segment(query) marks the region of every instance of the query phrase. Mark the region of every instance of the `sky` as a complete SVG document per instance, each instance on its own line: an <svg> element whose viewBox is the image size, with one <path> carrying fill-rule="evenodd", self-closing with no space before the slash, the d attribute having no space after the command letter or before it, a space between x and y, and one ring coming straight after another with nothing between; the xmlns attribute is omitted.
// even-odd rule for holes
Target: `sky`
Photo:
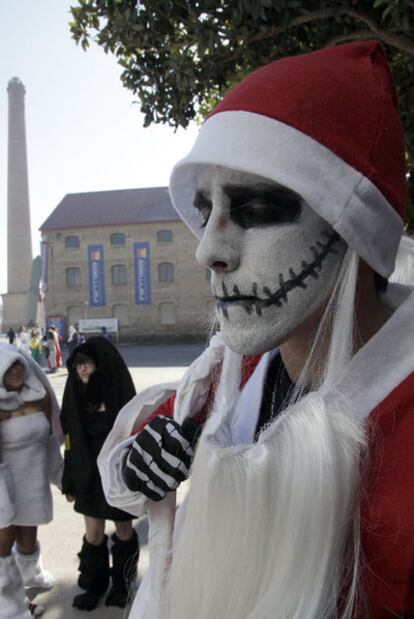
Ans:
<svg viewBox="0 0 414 619"><path fill-rule="evenodd" d="M143 117L131 92L123 88L120 78L121 70L113 57L93 43L86 53L71 38L69 27L69 7L76 4L75 0L0 0L0 211L3 224L0 228L0 293L7 291L7 128L8 105L7 83L14 76L21 78L26 90L26 128L32 237L34 256L39 253L39 228L63 197L69 193L167 185L172 166L190 150L198 129L194 124L186 130L177 130L161 124L143 128Z"/></svg>

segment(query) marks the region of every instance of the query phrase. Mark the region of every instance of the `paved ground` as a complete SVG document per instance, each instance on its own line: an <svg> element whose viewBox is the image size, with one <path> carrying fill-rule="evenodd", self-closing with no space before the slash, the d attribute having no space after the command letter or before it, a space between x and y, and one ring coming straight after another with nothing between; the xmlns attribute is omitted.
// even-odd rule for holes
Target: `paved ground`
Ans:
<svg viewBox="0 0 414 619"><path fill-rule="evenodd" d="M89 617L98 617L104 619L120 619L127 616L128 611L111 607L105 607L103 601L92 614L73 609L71 605L73 596L80 591L76 585L78 560L77 555L81 545L83 533L83 518L74 512L72 507L58 491L54 489L54 501L55 515L52 523L39 529L39 535L45 567L51 571L56 578L56 586L49 592L29 592L34 601L47 607L44 615L45 619L78 619ZM131 371L137 391L150 385L179 379L187 367L204 348L200 345L171 345L167 346L120 346L119 348ZM141 579L147 565L147 524L145 518L135 522L141 545L141 554L139 562L139 576ZM49 377L60 401L67 374L66 370L61 370ZM107 534L113 533L113 525L109 523Z"/></svg>

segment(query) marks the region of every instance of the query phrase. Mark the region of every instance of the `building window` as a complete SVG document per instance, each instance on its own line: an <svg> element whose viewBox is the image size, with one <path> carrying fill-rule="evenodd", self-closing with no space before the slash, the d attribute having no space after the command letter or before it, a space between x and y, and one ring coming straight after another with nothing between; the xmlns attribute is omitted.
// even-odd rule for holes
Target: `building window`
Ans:
<svg viewBox="0 0 414 619"><path fill-rule="evenodd" d="M66 281L67 287L76 287L81 286L81 277L80 268L67 268L66 271Z"/></svg>
<svg viewBox="0 0 414 619"><path fill-rule="evenodd" d="M124 233L120 233L116 232L118 233L112 233L110 236L110 244L113 245L125 245L125 235Z"/></svg>
<svg viewBox="0 0 414 619"><path fill-rule="evenodd" d="M163 243L168 242L172 242L173 238L173 234L171 230L159 230L161 231L157 231L157 241Z"/></svg>
<svg viewBox="0 0 414 619"><path fill-rule="evenodd" d="M128 315L128 306L125 304L117 304L113 306L113 313L114 317L118 319L119 326L128 326L129 322Z"/></svg>
<svg viewBox="0 0 414 619"><path fill-rule="evenodd" d="M176 312L176 307L175 303L171 302L167 302L159 304L160 318L160 325L171 325L176 324L177 319Z"/></svg>
<svg viewBox="0 0 414 619"><path fill-rule="evenodd" d="M159 278L159 282L170 282L174 281L174 265L171 263L166 262L164 263L160 263L158 266Z"/></svg>
<svg viewBox="0 0 414 619"><path fill-rule="evenodd" d="M76 248L80 247L80 240L79 236L69 236L65 237L65 247L68 248Z"/></svg>
<svg viewBox="0 0 414 619"><path fill-rule="evenodd" d="M124 265L115 265L111 267L111 272L112 284L115 285L126 285L127 283L127 267Z"/></svg>

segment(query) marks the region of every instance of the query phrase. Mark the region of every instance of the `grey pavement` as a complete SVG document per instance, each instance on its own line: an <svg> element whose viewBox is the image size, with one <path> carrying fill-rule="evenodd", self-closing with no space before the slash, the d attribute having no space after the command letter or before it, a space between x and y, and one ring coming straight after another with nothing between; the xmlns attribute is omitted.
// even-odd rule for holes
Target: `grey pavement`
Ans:
<svg viewBox="0 0 414 619"><path fill-rule="evenodd" d="M77 553L80 549L84 532L82 516L74 512L72 505L54 487L54 520L49 524L39 528L39 538L41 543L44 566L56 577L56 584L50 592L29 591L29 595L35 602L46 606L44 615L45 619L80 619L88 617L107 619L120 619L128 616L128 608L124 610L113 607L106 607L102 600L95 611L90 613L72 608L73 596L82 591L76 586L78 560ZM192 344L180 345L173 344L166 346L118 346L120 351L127 363L132 375L137 392L153 384L178 380L183 374L188 366L202 351L204 347L200 344ZM139 562L139 582L142 578L148 563L147 542L147 523L145 517L133 522L140 538L141 550ZM66 369L61 369L56 374L48 375L60 402L67 375ZM108 523L106 534L110 535L114 530L113 523Z"/></svg>

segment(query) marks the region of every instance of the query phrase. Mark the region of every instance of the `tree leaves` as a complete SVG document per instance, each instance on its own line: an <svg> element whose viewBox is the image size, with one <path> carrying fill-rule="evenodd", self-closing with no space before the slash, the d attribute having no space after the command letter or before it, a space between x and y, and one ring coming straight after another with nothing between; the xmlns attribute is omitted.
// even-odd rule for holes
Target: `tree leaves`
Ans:
<svg viewBox="0 0 414 619"><path fill-rule="evenodd" d="M231 86L256 67L281 57L357 39L377 38L385 45L400 98L400 110L404 126L410 163L414 158L414 93L413 78L414 56L414 3L409 0L353 0L309 0L305 3L298 0L174 0L97 0L77 0L77 4L71 8L72 18L70 27L74 40L86 50L91 38L107 52L114 53L123 69L121 81L138 99L147 126L154 122L185 127L194 117L200 121Z"/></svg>

